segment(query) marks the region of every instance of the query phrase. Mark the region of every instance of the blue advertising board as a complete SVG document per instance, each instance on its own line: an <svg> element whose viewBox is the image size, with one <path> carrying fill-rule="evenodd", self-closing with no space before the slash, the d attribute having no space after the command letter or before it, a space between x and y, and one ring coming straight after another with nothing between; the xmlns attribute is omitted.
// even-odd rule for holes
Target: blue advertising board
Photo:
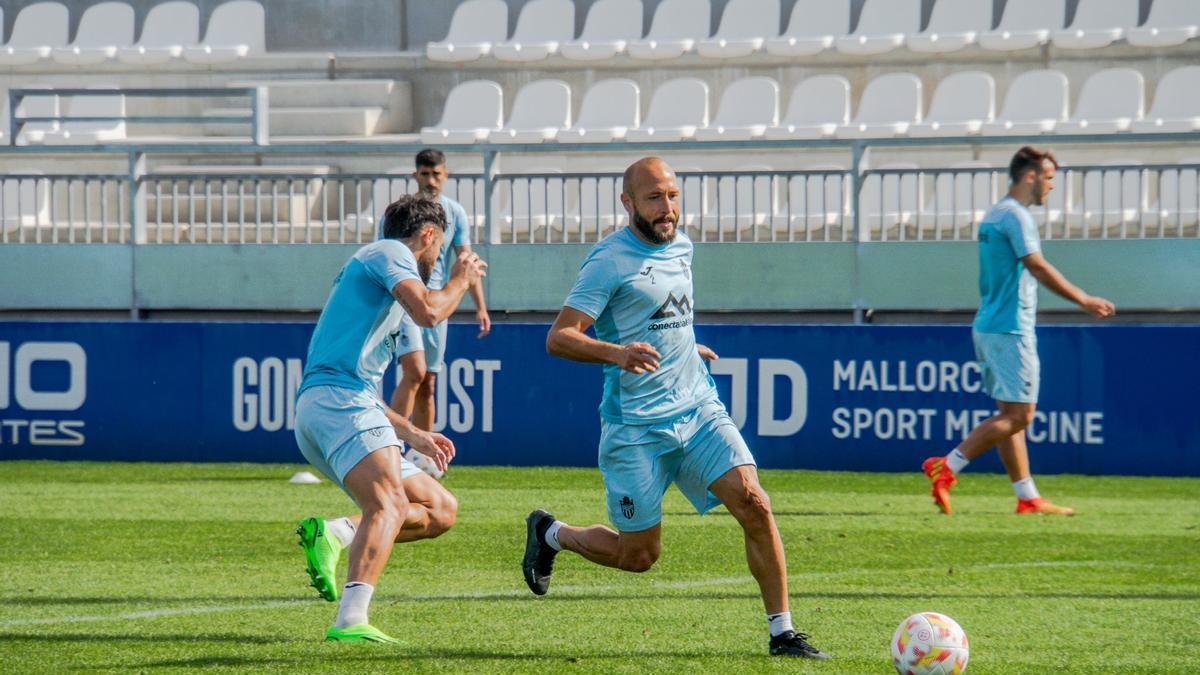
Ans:
<svg viewBox="0 0 1200 675"><path fill-rule="evenodd" d="M0 324L0 459L302 462L293 440L294 404L312 323L9 322ZM947 452L994 409L980 389L981 379L967 326L728 325L697 325L697 337L722 357L711 365L722 398L763 467L877 471L915 471L923 457ZM1040 406L1028 434L1035 472L1200 476L1200 415L1196 414L1200 326L1047 326L1038 330L1043 379ZM448 363L438 382L437 425L459 445L458 464L595 466L601 368L562 361L544 354L546 325L497 324L491 336L479 341L471 324L451 325ZM1000 470L993 452L978 464L978 470ZM397 378L393 370L383 384L389 393Z"/></svg>

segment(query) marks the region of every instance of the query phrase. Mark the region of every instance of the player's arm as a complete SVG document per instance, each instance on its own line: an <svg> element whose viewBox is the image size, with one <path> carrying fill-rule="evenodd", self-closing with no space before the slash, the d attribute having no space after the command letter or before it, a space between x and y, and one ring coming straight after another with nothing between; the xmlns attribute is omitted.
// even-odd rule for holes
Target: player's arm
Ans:
<svg viewBox="0 0 1200 675"><path fill-rule="evenodd" d="M486 275L486 264L475 253L468 253L457 258L446 286L439 290L429 291L422 282L410 279L397 283L392 290L393 296L419 326L430 328L449 317L457 308L468 290Z"/></svg>
<svg viewBox="0 0 1200 675"><path fill-rule="evenodd" d="M482 284L478 284L471 285L470 293L476 308L476 318L479 324L480 331L477 338L482 338L486 336L490 333L491 325L491 321L483 291ZM455 247L456 255L456 259L461 258L464 254L471 253L471 248L470 244L462 244Z"/></svg>
<svg viewBox="0 0 1200 675"><path fill-rule="evenodd" d="M388 406L384 405L384 412L395 431L398 438L419 452L429 457L433 460L439 471L445 471L450 461L454 458L456 452L453 442L442 434L434 432L427 432L418 428L406 417L397 413Z"/></svg>
<svg viewBox="0 0 1200 675"><path fill-rule="evenodd" d="M1020 259L1028 271L1044 286L1061 297L1080 306L1084 311L1098 318L1106 318L1115 314L1115 306L1109 301L1103 298L1089 295L1073 284L1038 252L1034 252Z"/></svg>
<svg viewBox="0 0 1200 675"><path fill-rule="evenodd" d="M593 319L582 311L564 305L548 334L546 348L550 355L582 363L614 364L631 373L640 374L658 370L660 354L650 344L637 342L623 346L595 339L587 335L586 330L593 324Z"/></svg>

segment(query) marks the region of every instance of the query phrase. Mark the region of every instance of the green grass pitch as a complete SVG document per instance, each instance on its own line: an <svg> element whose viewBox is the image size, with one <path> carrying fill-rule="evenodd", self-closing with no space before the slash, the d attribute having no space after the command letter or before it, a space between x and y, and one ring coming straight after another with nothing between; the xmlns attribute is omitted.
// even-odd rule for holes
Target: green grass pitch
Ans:
<svg viewBox="0 0 1200 675"><path fill-rule="evenodd" d="M542 505L571 523L604 522L602 489L597 470L455 467L445 483L462 501L458 526L440 539L398 547L374 597L372 622L408 643L404 649L326 644L320 641L336 610L307 587L303 559L292 530L303 515L335 516L347 512L351 502L332 485L296 486L284 482L297 466L0 462L0 570L0 671L11 673L99 670L133 672L189 669L372 672L717 672L890 673L888 641L899 620L916 611L935 610L957 619L972 640L969 673L1200 673L1200 480L1061 476L1039 477L1042 493L1081 512L1074 518L1016 517L1010 488L1002 475L966 474L955 491L955 517L937 515L922 475L766 471L763 475L788 550L792 608L797 625L836 660L815 664L766 657L766 624L755 586L746 570L740 530L723 510L698 518L674 488L666 495L663 556L652 572L636 575L600 568L572 555L560 556L549 595L537 599L525 589L519 569L526 512Z"/></svg>

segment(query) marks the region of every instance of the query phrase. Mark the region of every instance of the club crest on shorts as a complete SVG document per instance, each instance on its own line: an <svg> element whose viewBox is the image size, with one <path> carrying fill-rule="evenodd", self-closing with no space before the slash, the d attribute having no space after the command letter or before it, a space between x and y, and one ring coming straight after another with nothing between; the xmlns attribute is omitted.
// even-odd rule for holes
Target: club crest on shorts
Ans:
<svg viewBox="0 0 1200 675"><path fill-rule="evenodd" d="M628 496L624 496L619 503L623 516L627 519L632 519L635 512L635 505L632 499Z"/></svg>

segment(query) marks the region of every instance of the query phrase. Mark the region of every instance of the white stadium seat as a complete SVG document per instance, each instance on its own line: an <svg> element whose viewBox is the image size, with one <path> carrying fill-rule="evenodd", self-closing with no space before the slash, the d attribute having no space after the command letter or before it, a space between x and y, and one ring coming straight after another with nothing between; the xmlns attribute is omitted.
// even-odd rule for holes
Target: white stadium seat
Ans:
<svg viewBox="0 0 1200 675"><path fill-rule="evenodd" d="M718 31L714 37L700 40L696 46L697 53L704 57L717 58L731 58L745 56L760 51L767 39L778 35L780 10L779 0L731 0L724 9Z"/></svg>
<svg viewBox="0 0 1200 675"><path fill-rule="evenodd" d="M1057 70L1036 70L1023 73L1013 80L1006 95L1003 109L993 123L984 125L983 133L987 135L1024 135L1046 133L1053 133L1059 125L1068 119L1068 107L1069 87L1067 77Z"/></svg>
<svg viewBox="0 0 1200 675"><path fill-rule="evenodd" d="M767 139L809 139L834 136L839 128L849 124L850 102L850 84L844 77L833 75L820 75L805 80L796 86L791 96L786 114L779 126L767 129L764 134Z"/></svg>
<svg viewBox="0 0 1200 675"><path fill-rule="evenodd" d="M71 65L89 65L103 62L114 57L120 48L127 48L133 43L134 29L134 9L124 2L101 2L86 9L81 18L74 42L70 46L55 47L52 53L53 59L60 63Z"/></svg>
<svg viewBox="0 0 1200 675"><path fill-rule="evenodd" d="M923 33L908 36L906 43L909 49L916 52L932 52L939 53L955 51L975 43L979 34L989 29L991 25L993 4L991 0L953 0L940 2L934 5L929 24Z"/></svg>
<svg viewBox="0 0 1200 675"><path fill-rule="evenodd" d="M641 0L598 0L588 12L582 33L579 39L566 42L560 46L561 54L566 58L574 60L604 60L625 53L628 43L641 38L643 22L643 8Z"/></svg>
<svg viewBox="0 0 1200 675"><path fill-rule="evenodd" d="M890 137L906 135L911 125L921 122L923 101L921 80L911 73L892 73L877 77L869 82L863 92L855 118L846 126L836 131L839 136L857 138Z"/></svg>
<svg viewBox="0 0 1200 675"><path fill-rule="evenodd" d="M1129 68L1114 68L1093 73L1085 82L1080 92L1074 115L1065 124L1058 126L1057 133L1100 134L1128 131L1134 122L1141 120L1144 114L1145 85L1140 71Z"/></svg>
<svg viewBox="0 0 1200 675"><path fill-rule="evenodd" d="M1052 40L1055 47L1067 49L1087 49L1104 47L1123 37L1126 30L1136 27L1138 23L1139 0L1079 0L1074 19L1070 26L1053 33Z"/></svg>
<svg viewBox="0 0 1200 675"><path fill-rule="evenodd" d="M191 63L205 64L226 63L253 54L265 52L265 18L263 6L254 0L231 0L216 7L210 16L203 39L198 45L185 47L183 51L183 57Z"/></svg>
<svg viewBox="0 0 1200 675"><path fill-rule="evenodd" d="M1156 187L1158 195L1158 201L1144 213L1142 223L1148 234L1152 232L1160 234L1173 231L1182 234L1180 230L1196 226L1200 212L1200 173L1195 167L1200 165L1200 157L1180 161L1180 169L1165 169L1160 172ZM1188 165L1193 168L1181 168Z"/></svg>
<svg viewBox="0 0 1200 675"><path fill-rule="evenodd" d="M39 2L25 7L18 13L8 42L0 52L0 64L6 66L29 64L49 56L53 48L67 44L68 36L68 10L63 4L56 2Z"/></svg>
<svg viewBox="0 0 1200 675"><path fill-rule="evenodd" d="M732 82L722 96L717 113L709 126L696 132L696 140L746 140L762 137L766 129L776 127L778 123L778 108L779 90L778 85L773 79L765 77L749 77Z"/></svg>
<svg viewBox="0 0 1200 675"><path fill-rule="evenodd" d="M1169 71L1158 81L1153 105L1148 115L1142 120L1133 123L1133 130L1139 132L1188 132L1200 130L1200 66L1186 66Z"/></svg>
<svg viewBox="0 0 1200 675"><path fill-rule="evenodd" d="M140 38L137 44L130 47L122 47L117 50L116 58L123 63L139 65L151 65L164 63L173 58L182 56L184 48L195 46L199 41L199 9L195 4L187 0L171 0L151 7L144 21Z"/></svg>
<svg viewBox="0 0 1200 675"><path fill-rule="evenodd" d="M493 45L492 53L500 61L521 62L542 60L557 52L561 44L574 38L574 6L571 0L532 0L523 7L513 36L510 40Z"/></svg>
<svg viewBox="0 0 1200 675"><path fill-rule="evenodd" d="M913 125L908 132L913 137L974 135L980 133L984 125L994 121L995 111L995 82L990 74L976 71L965 71L949 75L938 84L928 113L922 123Z"/></svg>
<svg viewBox="0 0 1200 675"><path fill-rule="evenodd" d="M1065 19L1065 0L1007 0L1002 18L997 28L978 35L978 42L981 47L992 50L1011 51L1038 47L1046 43L1054 31L1061 28Z"/></svg>
<svg viewBox="0 0 1200 675"><path fill-rule="evenodd" d="M442 118L436 126L423 128L421 132L421 142L427 144L452 143L473 143L486 141L492 132L502 127L503 107L503 91L496 82L479 80L465 82L456 86L449 94L444 105Z"/></svg>
<svg viewBox="0 0 1200 675"><path fill-rule="evenodd" d="M881 166L879 170L903 170L912 172L895 174L871 174L863 176L859 202L860 209L859 220L861 228L858 240L863 241L891 239L889 232L894 228L912 224L923 208L923 192L916 169L918 165L910 163L894 163Z"/></svg>
<svg viewBox="0 0 1200 675"><path fill-rule="evenodd" d="M677 141L693 138L697 129L707 127L709 118L708 86L703 80L696 78L678 78L659 85L653 94L648 113L639 128L629 130L625 139L632 142Z"/></svg>
<svg viewBox="0 0 1200 675"><path fill-rule="evenodd" d="M568 84L559 80L547 79L532 82L522 87L517 93L508 123L501 129L490 134L489 140L498 143L539 143L556 139L560 132L571 126L571 90Z"/></svg>
<svg viewBox="0 0 1200 675"><path fill-rule="evenodd" d="M654 60L675 58L691 51L697 41L707 38L710 33L710 7L709 0L663 0L656 10L649 34L643 39L630 42L626 48L632 57L639 59Z"/></svg>
<svg viewBox="0 0 1200 675"><path fill-rule="evenodd" d="M850 0L797 0L793 7L787 29L779 36L766 40L765 49L769 54L780 56L800 56L816 54L832 47L837 38L849 35L850 15Z"/></svg>
<svg viewBox="0 0 1200 675"><path fill-rule="evenodd" d="M903 46L906 35L916 34L920 31L921 8L921 0L865 0L861 12L859 22L853 34L837 38L836 43L838 50L847 54L864 55L872 55L884 53Z"/></svg>
<svg viewBox="0 0 1200 675"><path fill-rule="evenodd" d="M627 79L608 79L596 83L586 92L574 127L558 135L561 142L586 143L604 143L624 139L629 129L636 128L640 125L640 91L636 83Z"/></svg>
<svg viewBox="0 0 1200 675"><path fill-rule="evenodd" d="M507 38L508 14L507 4L502 0L467 0L456 8L446 38L440 42L432 42L427 45L426 52L428 58L433 61L454 62L472 61L490 53L494 44L502 42Z"/></svg>
<svg viewBox="0 0 1200 675"><path fill-rule="evenodd" d="M1143 26L1126 30L1126 38L1131 45L1146 47L1162 47L1180 45L1200 34L1200 4L1193 0L1155 0L1151 6L1150 15Z"/></svg>

